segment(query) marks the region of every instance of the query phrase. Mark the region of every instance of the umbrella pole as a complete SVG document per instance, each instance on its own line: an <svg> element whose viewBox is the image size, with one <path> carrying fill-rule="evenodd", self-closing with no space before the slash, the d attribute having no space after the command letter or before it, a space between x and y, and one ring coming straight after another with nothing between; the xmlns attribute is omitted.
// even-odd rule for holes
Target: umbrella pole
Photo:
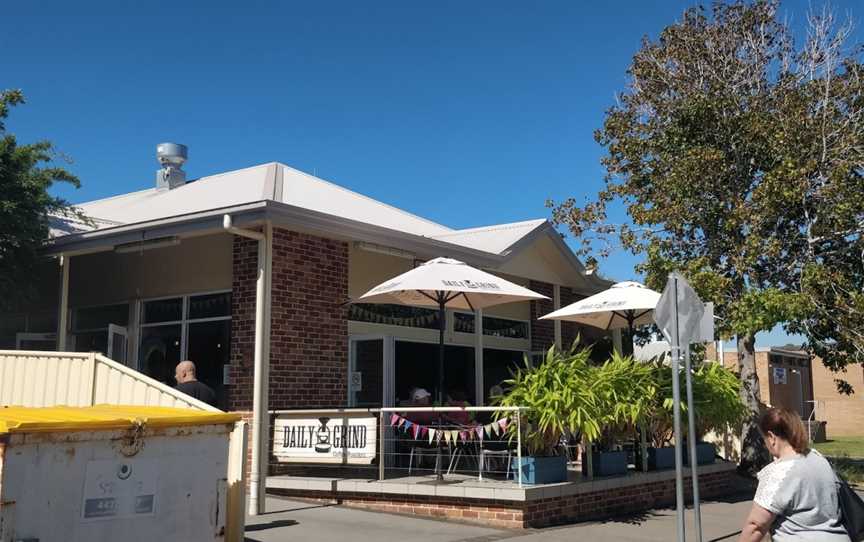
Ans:
<svg viewBox="0 0 864 542"><path fill-rule="evenodd" d="M445 306L446 300L444 292L438 292L439 310L439 354L438 367L437 398L439 407L444 405L443 394L444 370L444 360L445 352L444 337L446 325L445 321L446 313ZM443 475L441 461L442 455L440 440L437 447L436 460L436 479L443 482ZM440 425L440 417L439 419L439 427Z"/></svg>

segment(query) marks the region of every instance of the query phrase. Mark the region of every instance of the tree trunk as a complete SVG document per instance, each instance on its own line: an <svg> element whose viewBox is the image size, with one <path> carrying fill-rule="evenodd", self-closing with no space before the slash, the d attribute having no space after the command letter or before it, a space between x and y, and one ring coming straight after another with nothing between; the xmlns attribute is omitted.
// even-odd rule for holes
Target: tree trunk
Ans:
<svg viewBox="0 0 864 542"><path fill-rule="evenodd" d="M749 412L748 416L743 425L741 435L741 459L738 472L753 475L770 462L770 457L758 427L758 422L762 407L755 355L755 335L749 334L744 336L738 336L737 342L738 364L741 382L741 397Z"/></svg>

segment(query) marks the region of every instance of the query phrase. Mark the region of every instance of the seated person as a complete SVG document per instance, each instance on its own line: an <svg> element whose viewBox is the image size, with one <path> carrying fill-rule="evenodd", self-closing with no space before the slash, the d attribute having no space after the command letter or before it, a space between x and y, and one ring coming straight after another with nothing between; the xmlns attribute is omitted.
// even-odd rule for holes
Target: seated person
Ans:
<svg viewBox="0 0 864 542"><path fill-rule="evenodd" d="M468 425L473 419L473 413L465 411L459 411L455 412L448 412L444 413L444 418L447 422L458 425ZM465 407L470 406L466 399L466 394L460 390L454 390L448 394L446 406Z"/></svg>
<svg viewBox="0 0 864 542"><path fill-rule="evenodd" d="M423 408L423 407L432 408L431 395L425 388L415 388L411 390L409 400L404 402L403 406ZM438 417L433 411L426 411L424 412L407 412L403 413L403 417L415 424L427 425L436 422Z"/></svg>

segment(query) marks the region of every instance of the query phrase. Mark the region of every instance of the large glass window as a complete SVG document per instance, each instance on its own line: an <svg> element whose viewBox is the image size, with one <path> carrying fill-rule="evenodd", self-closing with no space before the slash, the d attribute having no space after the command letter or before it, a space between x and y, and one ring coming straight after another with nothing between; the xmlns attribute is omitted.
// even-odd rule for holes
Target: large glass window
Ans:
<svg viewBox="0 0 864 542"><path fill-rule="evenodd" d="M528 339L528 334L529 326L528 322L524 321L493 317L483 316L483 331L484 335L518 339Z"/></svg>
<svg viewBox="0 0 864 542"><path fill-rule="evenodd" d="M525 353L521 351L510 350L492 349L486 348L483 353L483 362L484 402L488 405L493 394L491 390L497 387L501 387L502 391L506 391L505 380L509 379L516 369L525 367L524 357Z"/></svg>
<svg viewBox="0 0 864 542"><path fill-rule="evenodd" d="M439 345L434 343L421 343L405 341L397 341L395 355L395 381L397 402L409 400L411 391L415 388L424 388L434 396L438 380ZM447 345L445 349L444 378L444 396L474 404L475 403L474 348L470 347Z"/></svg>
<svg viewBox="0 0 864 542"><path fill-rule="evenodd" d="M71 320L71 331L74 336L74 347L77 352L98 352L107 355L108 351L108 329L110 324L124 327L128 325L129 315L129 303L86 307L73 308Z"/></svg>
<svg viewBox="0 0 864 542"><path fill-rule="evenodd" d="M224 405L226 395L223 377L225 365L230 364L230 324L231 296L230 291L143 301L141 313L142 318L139 354L139 366L142 372L169 385L175 385L174 372L177 363L185 359L193 361L196 366L198 380L213 388L219 401Z"/></svg>

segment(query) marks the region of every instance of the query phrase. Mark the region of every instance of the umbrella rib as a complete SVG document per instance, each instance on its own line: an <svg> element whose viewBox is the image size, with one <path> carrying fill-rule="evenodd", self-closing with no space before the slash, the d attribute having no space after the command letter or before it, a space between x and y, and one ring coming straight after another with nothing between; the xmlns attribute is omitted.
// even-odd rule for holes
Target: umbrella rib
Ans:
<svg viewBox="0 0 864 542"><path fill-rule="evenodd" d="M606 329L608 330L610 329L616 313L617 312L613 311L610 314L610 318L608 323L607 324Z"/></svg>
<svg viewBox="0 0 864 542"><path fill-rule="evenodd" d="M426 293L425 291L421 290L417 290L418 293L436 303L440 303L438 299Z"/></svg>
<svg viewBox="0 0 864 542"><path fill-rule="evenodd" d="M472 312L476 312L476 310L465 292L460 293L466 301L468 305Z"/></svg>

